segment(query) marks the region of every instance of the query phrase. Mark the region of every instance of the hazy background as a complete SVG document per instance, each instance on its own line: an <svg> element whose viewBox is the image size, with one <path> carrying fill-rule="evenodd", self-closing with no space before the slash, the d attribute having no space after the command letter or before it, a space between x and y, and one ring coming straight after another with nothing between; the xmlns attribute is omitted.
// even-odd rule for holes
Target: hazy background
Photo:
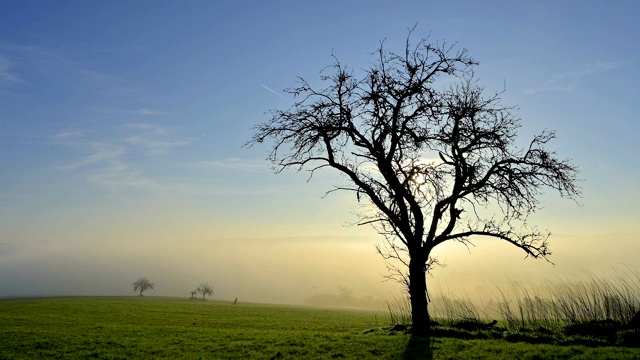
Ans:
<svg viewBox="0 0 640 360"><path fill-rule="evenodd" d="M174 2L142 1L0 1L0 297L54 295L135 295L130 283L144 275L157 285L148 295L186 296L203 280L213 284L214 298L261 302L302 303L308 298L349 289L355 297L383 298L398 292L398 286L384 281L385 263L375 254L376 234L368 227L354 227L356 203L349 193L320 197L342 178L325 171L307 183L307 175L288 172L274 176L265 160L269 146L241 147L251 136L251 127L267 119L266 110L287 108L293 102L281 89L294 86L298 74L316 83L319 70L332 62L331 53L356 70L365 67L382 38L389 49L401 49L408 29L417 23L416 39L430 33L433 41L457 42L481 63L476 73L489 92L506 88L503 104L520 106L522 141L547 128L557 130L559 138L552 145L562 157L570 157L580 166L584 199L579 206L549 193L542 198L544 209L531 220L552 232L553 266L545 261L523 260L524 254L498 241L478 240L470 250L460 245L444 245L437 253L448 267L436 270L430 284L488 296L482 286L511 279L530 281L594 272L600 274L622 264L637 265L640 243L638 227L640 195L639 120L640 76L637 17L640 7L636 1L248 1L196 1Z"/></svg>

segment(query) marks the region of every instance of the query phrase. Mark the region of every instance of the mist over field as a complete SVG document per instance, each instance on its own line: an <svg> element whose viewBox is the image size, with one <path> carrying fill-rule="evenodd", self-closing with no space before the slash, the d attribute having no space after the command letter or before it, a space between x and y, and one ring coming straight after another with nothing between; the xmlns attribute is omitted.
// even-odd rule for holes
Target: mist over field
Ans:
<svg viewBox="0 0 640 360"><path fill-rule="evenodd" d="M375 307L394 297L401 296L402 286L383 278L387 273L384 261L374 250L375 238L354 237L330 238L319 236L306 238L224 239L172 242L149 239L132 243L114 241L107 246L62 248L53 243L34 244L31 248L4 253L0 275L0 297L84 295L137 295L130 283L143 275L156 284L155 289L145 292L145 296L167 296L188 297L200 282L209 282L214 288L213 299L266 303L303 304L316 306ZM469 296L473 300L487 301L495 296L495 286L503 286L512 281L534 287L544 281L591 274L606 276L615 270L634 265L636 254L640 251L639 238L628 234L613 234L605 236L575 237L558 235L553 237L555 266L545 261L526 259L518 251L496 241L478 244L468 250L462 245L443 248L439 257L447 265L443 268L436 268L429 278L431 292ZM622 255L614 249L605 252L598 247L613 240L627 245L630 251Z"/></svg>

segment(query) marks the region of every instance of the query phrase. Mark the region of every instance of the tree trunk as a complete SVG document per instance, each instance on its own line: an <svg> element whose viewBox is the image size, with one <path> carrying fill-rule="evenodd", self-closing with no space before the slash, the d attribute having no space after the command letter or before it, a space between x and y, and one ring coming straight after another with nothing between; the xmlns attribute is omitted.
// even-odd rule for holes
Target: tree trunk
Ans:
<svg viewBox="0 0 640 360"><path fill-rule="evenodd" d="M627 325L628 328L633 329L640 329L640 311L638 311L629 322Z"/></svg>
<svg viewBox="0 0 640 360"><path fill-rule="evenodd" d="M425 263L421 258L411 257L409 268L409 292L411 305L412 321L412 334L416 336L427 337L430 333L430 319L428 311L427 290L426 284Z"/></svg>

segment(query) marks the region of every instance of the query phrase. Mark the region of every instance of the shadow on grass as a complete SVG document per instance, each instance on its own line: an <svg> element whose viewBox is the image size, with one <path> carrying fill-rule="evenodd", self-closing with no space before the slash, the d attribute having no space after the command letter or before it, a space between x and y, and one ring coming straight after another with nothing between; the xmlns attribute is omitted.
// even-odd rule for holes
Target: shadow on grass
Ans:
<svg viewBox="0 0 640 360"><path fill-rule="evenodd" d="M412 335L410 338L406 348L403 355L403 360L433 359L433 356L431 348L431 339L428 337L420 337Z"/></svg>

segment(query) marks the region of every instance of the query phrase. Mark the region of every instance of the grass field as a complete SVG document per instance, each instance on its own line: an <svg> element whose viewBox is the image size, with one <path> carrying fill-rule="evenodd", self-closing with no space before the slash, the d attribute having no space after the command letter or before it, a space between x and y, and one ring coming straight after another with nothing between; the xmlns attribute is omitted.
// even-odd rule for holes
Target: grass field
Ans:
<svg viewBox="0 0 640 360"><path fill-rule="evenodd" d="M316 309L300 307L245 304L158 297L71 297L12 300L0 300L0 359L28 359L51 358L76 359L146 359L161 358L186 359L474 359L640 359L640 349L607 346L593 347L578 345L565 346L496 340L465 340L448 337L437 337L426 339L413 338L401 332L384 330L389 324L388 315L382 312Z"/></svg>

